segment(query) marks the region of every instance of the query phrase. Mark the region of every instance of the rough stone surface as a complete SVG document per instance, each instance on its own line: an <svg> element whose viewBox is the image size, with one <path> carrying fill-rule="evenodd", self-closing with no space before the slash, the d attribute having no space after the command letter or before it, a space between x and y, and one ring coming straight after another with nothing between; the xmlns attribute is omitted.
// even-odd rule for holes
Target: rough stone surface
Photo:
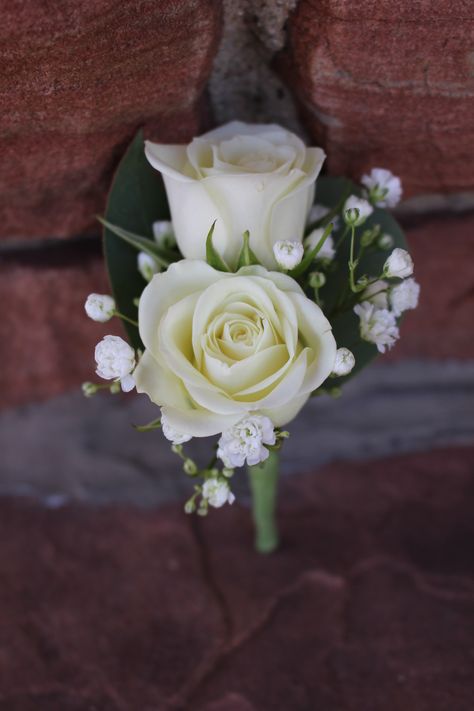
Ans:
<svg viewBox="0 0 474 711"><path fill-rule="evenodd" d="M285 24L290 12L296 5L296 0L223 0L223 33L220 45L214 61L209 83L209 89L216 122L220 124L237 118L248 122L278 123L304 136L304 134L291 93L271 66L276 52L282 49L286 41Z"/></svg>
<svg viewBox="0 0 474 711"><path fill-rule="evenodd" d="M51 508L73 501L94 504L131 504L148 507L171 502L183 504L192 493L192 482L182 473L182 463L171 451L169 444L159 431L148 433L135 432L130 425L146 423L156 418L158 409L144 396L99 396L87 400L77 391L45 402L3 411L0 415L0 495L18 495L37 498ZM290 426L291 436L281 451L281 472L283 476L310 471L334 461L366 460L440 447L466 445L474 441L474 363L442 363L410 362L382 363L367 370L345 388L342 397L336 400L328 397L312 399ZM193 440L185 449L199 462L208 463L213 441L205 438ZM240 469L232 481L232 488L239 502L249 502L246 473Z"/></svg>
<svg viewBox="0 0 474 711"><path fill-rule="evenodd" d="M192 708L196 711L304 711L321 707L328 711L406 711L471 711L473 692L474 585L472 552L474 487L474 449L451 449L358 465L334 465L314 475L294 478L282 486L280 521L282 545L278 554L262 557L252 552L249 511L237 506L212 513L206 520L190 519L172 507L150 512L128 509L90 509L74 506L50 512L26 501L2 500L0 522L1 577L0 711L150 711Z"/></svg>
<svg viewBox="0 0 474 711"><path fill-rule="evenodd" d="M474 16L470 0L459 0L434 4L428 0L398 2L367 0L355 3L350 0L301 0L288 23L288 41L284 56L279 57L279 68L299 101L304 121L312 137L325 148L328 155L327 166L332 174L347 174L357 178L367 169L377 166L387 167L402 177L406 195L436 191L449 192L474 188L474 170L472 162L466 159L474 140L474 126L471 118L474 108L474 70L472 46L474 34Z"/></svg>
<svg viewBox="0 0 474 711"><path fill-rule="evenodd" d="M0 301L2 305L2 316L0 320L0 349L2 353L2 366L0 370L0 404L4 407L54 395L85 380L90 380L94 368L93 349L97 341L108 332L120 333L120 324L99 324L88 319L84 311L84 301L90 292L105 293L109 291L101 258L92 250L82 248L56 258L45 255L44 263L35 253L21 260L4 258L0 263Z"/></svg>
<svg viewBox="0 0 474 711"><path fill-rule="evenodd" d="M3 9L0 35L2 42L2 71L0 79L0 96L2 109L0 189L0 237L65 236L82 232L91 227L94 214L103 210L105 194L115 165L139 126L146 125L156 138L166 141L185 141L198 132L203 118L201 99L220 34L220 4L214 0L188 0L181 2L166 0L128 0L118 3L111 0L78 1L63 0L53 5L30 1L11 2Z"/></svg>

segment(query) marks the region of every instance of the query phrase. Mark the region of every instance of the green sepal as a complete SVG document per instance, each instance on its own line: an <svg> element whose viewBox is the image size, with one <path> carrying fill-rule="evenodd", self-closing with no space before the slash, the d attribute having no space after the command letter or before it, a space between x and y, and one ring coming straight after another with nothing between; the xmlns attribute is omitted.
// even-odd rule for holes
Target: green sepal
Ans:
<svg viewBox="0 0 474 711"><path fill-rule="evenodd" d="M216 221L214 221L208 233L206 240L206 260L209 265L214 268L220 271L229 272L231 271L227 264L214 247L212 239L215 227Z"/></svg>
<svg viewBox="0 0 474 711"><path fill-rule="evenodd" d="M114 225L105 219L99 216L97 216L98 221L106 228L114 234L132 246L139 251L145 252L157 261L162 267L167 268L173 259L170 259L171 255L167 255L160 247L151 240L145 237L135 234L116 225Z"/></svg>
<svg viewBox="0 0 474 711"><path fill-rule="evenodd" d="M300 276L309 268L322 247L326 239L330 234L333 228L333 223L329 223L326 227L320 239L315 247L311 250L306 253L302 261L292 270L287 273L292 277L296 278Z"/></svg>
<svg viewBox="0 0 474 711"><path fill-rule="evenodd" d="M161 418L158 418L145 425L132 425L135 430L141 432L145 432L150 431L161 428Z"/></svg>
<svg viewBox="0 0 474 711"><path fill-rule="evenodd" d="M260 263L253 251L251 249L249 243L249 232L248 230L243 233L243 245L239 257L237 266L237 270L245 266L255 265L259 265Z"/></svg>

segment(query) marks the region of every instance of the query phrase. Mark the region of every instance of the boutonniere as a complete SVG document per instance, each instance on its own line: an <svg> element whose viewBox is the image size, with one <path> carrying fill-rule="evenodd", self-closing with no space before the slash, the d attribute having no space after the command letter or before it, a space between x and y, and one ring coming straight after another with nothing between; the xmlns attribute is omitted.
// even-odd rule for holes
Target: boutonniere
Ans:
<svg viewBox="0 0 474 711"><path fill-rule="evenodd" d="M232 481L246 465L250 477L257 550L268 553L277 547L278 536L275 514L279 452L291 430L291 423L311 396L340 396L346 383L379 354L391 348L399 337L399 320L404 312L417 306L419 291L402 231L387 209L395 206L401 197L401 181L385 169L375 168L356 185L346 179L319 176L325 156L321 148L307 147L297 136L276 125L254 125L232 122L193 140L189 145L163 145L145 141L139 132L121 162L113 183L104 220L104 247L113 296L90 294L85 305L88 316L100 322L118 316L125 328L128 340L109 334L95 347L96 371L102 382L83 384L85 395L92 395L100 389L138 391L158 406L156 420L137 428L146 431L161 430L194 483L193 495L184 504L185 513L206 515L211 508L233 503ZM197 463L187 452L187 442L196 437L209 438L209 461Z"/></svg>

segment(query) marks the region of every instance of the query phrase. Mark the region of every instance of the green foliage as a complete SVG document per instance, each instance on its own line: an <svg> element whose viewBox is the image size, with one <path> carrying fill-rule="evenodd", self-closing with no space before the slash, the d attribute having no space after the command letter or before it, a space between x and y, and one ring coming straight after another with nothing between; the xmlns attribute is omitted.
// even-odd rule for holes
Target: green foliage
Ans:
<svg viewBox="0 0 474 711"><path fill-rule="evenodd" d="M259 264L257 257L251 249L249 243L250 235L247 230L243 235L243 245L239 257L237 266L237 270L244 266L257 265Z"/></svg>
<svg viewBox="0 0 474 711"><path fill-rule="evenodd" d="M215 227L215 221L211 227L208 233L206 240L206 259L208 264L219 271L230 272L229 268L223 259L214 247L213 242L213 234Z"/></svg>
<svg viewBox="0 0 474 711"><path fill-rule="evenodd" d="M352 310L341 312L338 307L341 297L348 289L350 249L350 235L348 234L338 250L333 268L328 274L327 282L320 292L324 312L331 322L338 347L348 347L353 353L357 362L349 376L331 379L331 386L340 386L359 372L378 355L377 347L361 339L359 333L359 319ZM332 208L340 202L341 194L360 194L359 187L344 178L323 177L318 179L316 197L317 203ZM390 234L394 241L394 247L407 248L405 237L400 227L392 215L383 209L375 208L373 213L356 233L356 251L357 253L361 235L368 229L380 224L381 232ZM389 252L375 248L369 248L363 253L357 268L357 276L378 276L381 272ZM332 233L336 245L344 231L344 224L341 218L338 229Z"/></svg>
<svg viewBox="0 0 474 711"><path fill-rule="evenodd" d="M124 232L135 235L142 235L150 241L150 250L154 244L152 226L155 221L169 219L169 211L162 181L159 175L149 164L144 154L143 133L139 131L123 157L116 171L107 201L105 216L107 222L120 228ZM104 226L103 232L104 250L112 292L119 311L133 320L137 320L137 309L133 301L141 294L146 284L137 269L137 246L120 238L109 227ZM123 323L131 343L136 348L143 348L137 327L124 321ZM145 250L142 244L139 248Z"/></svg>
<svg viewBox="0 0 474 711"><path fill-rule="evenodd" d="M119 311L132 320L137 320L137 300L146 285L137 268L137 249L147 252L163 265L180 258L177 252L160 248L153 239L152 225L155 221L169 219L169 211L163 184L159 175L148 163L144 154L143 134L139 131L118 166L109 195L104 219L104 250L113 294ZM351 310L341 312L339 305L348 288L348 269L350 240L348 235L339 249L334 262L326 269L327 283L318 291L324 310L331 322L338 346L348 348L355 354L356 366L349 376L331 380L331 387L338 387L368 364L378 353L376 347L361 340L359 334L359 319ZM340 210L348 195L361 193L351 181L342 178L322 177L317 180L317 202L331 208L331 213L310 228L327 225ZM386 211L376 208L362 228L358 228L356 238L356 255L358 251L361 236L368 229L380 224L381 232L391 234L395 246L406 248L404 236L395 219ZM389 253L369 246L364 252L357 268L356 278L363 276L378 276ZM217 270L230 271L229 267L215 249L212 240L214 224L208 234L206 244L206 260ZM237 266L259 263L249 245L248 233L243 235L243 245ZM313 254L305 257L291 275L307 281L307 271L315 261L316 254L314 249ZM131 343L136 348L142 348L137 328L129 323L123 322ZM337 245L342 236L345 227L341 219L341 225L331 233ZM314 298L314 291L307 285L306 290L310 298Z"/></svg>
<svg viewBox="0 0 474 711"><path fill-rule="evenodd" d="M326 227L320 239L315 247L311 250L307 251L303 259L294 269L289 272L290 276L296 279L308 270L314 261L329 235L330 235L334 225L330 222Z"/></svg>

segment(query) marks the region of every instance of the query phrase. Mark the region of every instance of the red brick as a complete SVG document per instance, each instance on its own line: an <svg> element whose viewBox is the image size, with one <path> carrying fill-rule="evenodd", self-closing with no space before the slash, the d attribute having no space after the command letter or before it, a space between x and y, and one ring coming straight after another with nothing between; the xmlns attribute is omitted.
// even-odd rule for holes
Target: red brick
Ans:
<svg viewBox="0 0 474 711"><path fill-rule="evenodd" d="M288 23L288 45L278 64L297 98L306 124L315 142L323 145L328 155L327 166L332 174L349 175L358 179L364 171L375 166L388 168L402 177L406 195L437 191L446 192L474 188L474 163L469 159L474 141L474 66L473 61L474 15L469 0L433 3L429 0L402 0L394 5L393 0L301 0Z"/></svg>
<svg viewBox="0 0 474 711"><path fill-rule="evenodd" d="M0 81L0 98L3 114L0 142L2 161L0 169L0 237L64 236L89 230L94 214L102 210L114 166L138 127L145 124L155 138L165 141L185 141L197 132L204 117L201 98L220 33L220 5L214 0L188 0L177 3L170 0L128 0L118 3L111 0L79 1L63 0L52 5L28 0L11 2L3 12L0 31L2 62Z"/></svg>
<svg viewBox="0 0 474 711"><path fill-rule="evenodd" d="M406 313L401 329L401 339L389 356L395 358L409 357L469 359L474 357L473 319L474 297L474 216L470 214L463 217L440 216L421 220L418 224L406 230L410 250L415 262L415 276L421 285L420 305L417 309Z"/></svg>
<svg viewBox="0 0 474 711"><path fill-rule="evenodd" d="M0 373L0 406L5 407L50 397L72 387L78 387L82 381L94 379L94 365L93 350L96 342L106 333L121 333L121 326L117 323L98 324L87 318L82 305L90 292L109 293L101 257L88 255L83 260L61 266L24 266L6 263L0 267L0 300L2 304L2 317L0 321L0 339L3 363Z"/></svg>

